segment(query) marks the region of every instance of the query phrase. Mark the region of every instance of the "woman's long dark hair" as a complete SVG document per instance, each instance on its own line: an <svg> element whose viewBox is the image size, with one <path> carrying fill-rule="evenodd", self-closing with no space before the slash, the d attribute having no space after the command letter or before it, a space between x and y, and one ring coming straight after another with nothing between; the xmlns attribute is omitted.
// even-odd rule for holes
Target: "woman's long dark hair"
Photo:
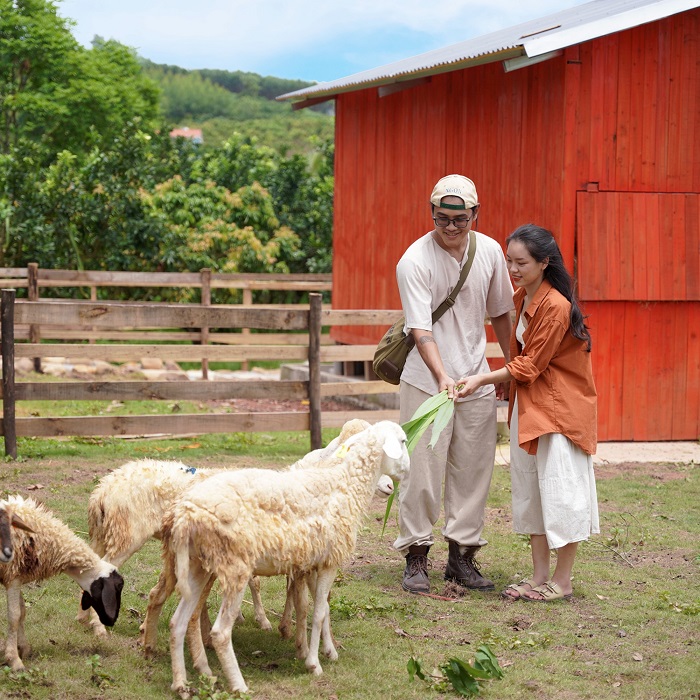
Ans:
<svg viewBox="0 0 700 700"><path fill-rule="evenodd" d="M532 257L538 262L548 259L548 263L544 271L544 278L571 303L570 328L572 335L578 339L586 342L587 350L591 351L591 338L589 330L584 321L584 317L576 299L573 287L573 281L563 262L561 252L552 233L548 230L533 224L524 224L511 233L506 240L507 244L513 241L519 241L525 246Z"/></svg>

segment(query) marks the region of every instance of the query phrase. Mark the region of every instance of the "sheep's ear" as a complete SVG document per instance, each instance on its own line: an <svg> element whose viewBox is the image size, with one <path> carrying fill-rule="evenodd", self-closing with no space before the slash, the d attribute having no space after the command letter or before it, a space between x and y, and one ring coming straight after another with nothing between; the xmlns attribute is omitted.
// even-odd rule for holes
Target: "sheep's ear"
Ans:
<svg viewBox="0 0 700 700"><path fill-rule="evenodd" d="M11 523L13 527L26 531L30 533L35 533L35 531L27 525L24 522L17 514L13 514Z"/></svg>
<svg viewBox="0 0 700 700"><path fill-rule="evenodd" d="M383 446L384 453L391 459L396 460L400 459L403 453L402 446L396 436L392 434L386 436Z"/></svg>
<svg viewBox="0 0 700 700"><path fill-rule="evenodd" d="M83 591L81 602L81 606L82 610L88 610L93 605L92 598L89 592Z"/></svg>

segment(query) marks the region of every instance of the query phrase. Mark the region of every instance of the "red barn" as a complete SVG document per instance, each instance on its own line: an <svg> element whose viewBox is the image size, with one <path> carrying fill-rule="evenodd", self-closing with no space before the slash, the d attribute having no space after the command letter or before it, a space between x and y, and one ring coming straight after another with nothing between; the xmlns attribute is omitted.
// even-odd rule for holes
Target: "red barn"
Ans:
<svg viewBox="0 0 700 700"><path fill-rule="evenodd" d="M333 304L338 308L400 308L394 265L409 244L432 227L427 197L435 181L446 173L464 173L475 181L482 205L477 228L502 243L509 232L522 223L535 222L553 230L575 279L594 340L594 367L599 395L599 436L601 440L695 440L700 434L700 152L700 3L681 0L598 0L547 17L335 81L323 83L280 97L302 107L332 98L336 101L336 161L333 274ZM377 342L382 328L338 328L333 335L341 343Z"/></svg>

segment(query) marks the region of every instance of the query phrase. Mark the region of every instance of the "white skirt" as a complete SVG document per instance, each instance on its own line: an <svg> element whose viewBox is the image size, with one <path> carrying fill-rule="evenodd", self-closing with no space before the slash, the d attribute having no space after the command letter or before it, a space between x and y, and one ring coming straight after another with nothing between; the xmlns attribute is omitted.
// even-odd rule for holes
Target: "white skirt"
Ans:
<svg viewBox="0 0 700 700"><path fill-rule="evenodd" d="M516 397L510 428L510 450L512 495L513 529L519 534L545 534L550 549L557 549L567 544L586 540L589 536L600 532L596 489L592 458L562 434L554 433L542 435L538 440L537 455L530 455L518 446L518 406Z"/></svg>

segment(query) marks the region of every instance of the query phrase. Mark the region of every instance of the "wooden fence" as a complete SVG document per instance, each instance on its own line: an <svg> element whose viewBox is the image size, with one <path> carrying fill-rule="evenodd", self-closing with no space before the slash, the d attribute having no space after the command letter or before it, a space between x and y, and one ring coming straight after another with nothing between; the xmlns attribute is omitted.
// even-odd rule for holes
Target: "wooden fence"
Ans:
<svg viewBox="0 0 700 700"><path fill-rule="evenodd" d="M370 363L376 345L334 345L323 329L336 325L390 325L402 314L397 310L338 310L322 304L321 293L309 293L309 304L281 305L243 304L237 305L183 304L49 300L39 298L37 292L16 301L14 289L2 289L1 321L3 378L2 383L3 416L0 431L5 439L5 453L15 458L17 436L100 436L278 431L309 431L312 450L320 446L322 427L340 427L350 418L361 417L371 422L384 419L398 420L397 410L373 410L321 411L321 398L397 393L398 388L376 379L321 381L321 363ZM152 381L15 382L14 357L32 358L39 368L43 357L58 357L121 362L151 358L202 363L204 379L208 361L244 362L255 360L308 363L308 380L294 381L277 380ZM170 415L59 417L16 417L16 401L102 400L107 401L152 400L219 400L234 399L297 399L309 401L309 412L180 414ZM217 275L186 273L161 277L148 273L149 281L141 278L142 273L51 271L32 271L28 278L28 288L57 284L72 286L82 282L113 286L118 282L154 286L211 284L246 285L248 289L289 289L289 283L306 288L330 289L330 279L270 279L266 276L232 276L220 281ZM497 343L489 343L488 357L501 357ZM9 270L0 268L0 287L7 285ZM505 421L504 409L499 407L499 422ZM41 338L64 342L41 343ZM15 280L24 281L19 268ZM96 340L115 341L96 344Z"/></svg>
<svg viewBox="0 0 700 700"><path fill-rule="evenodd" d="M352 410L321 413L321 397L377 394L397 391L382 381L321 382L321 363L370 359L375 346L320 346L321 326L337 324L388 325L397 318L399 311L351 311L323 310L319 293L311 293L308 308L295 309L246 306L211 306L50 300L37 301L15 300L15 290L2 290L1 318L3 379L2 386L3 411L2 424L6 454L15 457L17 436L79 436L173 434L264 431L310 431L311 449L321 446L321 427L339 427L351 417L364 417L370 421L399 418L397 410ZM308 361L309 379L304 381L147 381L15 382L14 365L15 357L42 358L51 356L98 359L114 363L151 357L200 362L207 360L238 361L246 359ZM99 329L121 327L144 328L178 327L187 329L200 327L268 329L287 333L288 345L189 345L137 344L15 343L14 330L15 324ZM233 399L238 398L308 399L309 412L67 417L16 417L15 402L27 400L194 400ZM299 341L298 331L304 331L309 342ZM252 335L252 339L268 335Z"/></svg>
<svg viewBox="0 0 700 700"><path fill-rule="evenodd" d="M97 290L101 288L183 288L200 290L200 304L210 307L212 289L241 289L243 306L253 305L253 291L331 292L333 275L322 273L287 274L277 273L262 274L246 273L213 273L207 267L196 273L62 270L41 268L35 263L31 263L25 268L0 268L0 288L26 288L28 300L39 301L41 289L60 288L89 288L91 301L97 301ZM16 340L28 339L35 344L43 338L49 340L87 340L91 342L99 340L166 342L179 342L250 344L250 328L241 328L239 333L212 333L207 326L186 331L172 329L158 330L142 328L122 328L68 327L55 324L48 327L33 324L26 327L19 326L15 330ZM267 333L265 344L286 344L289 338L284 334L275 335ZM205 380L208 374L208 359L202 360L202 375ZM35 359L35 370L40 371L40 357ZM331 343L330 337L326 334L320 342ZM247 360L243 360L243 367L247 369ZM303 341L309 344L308 336Z"/></svg>

